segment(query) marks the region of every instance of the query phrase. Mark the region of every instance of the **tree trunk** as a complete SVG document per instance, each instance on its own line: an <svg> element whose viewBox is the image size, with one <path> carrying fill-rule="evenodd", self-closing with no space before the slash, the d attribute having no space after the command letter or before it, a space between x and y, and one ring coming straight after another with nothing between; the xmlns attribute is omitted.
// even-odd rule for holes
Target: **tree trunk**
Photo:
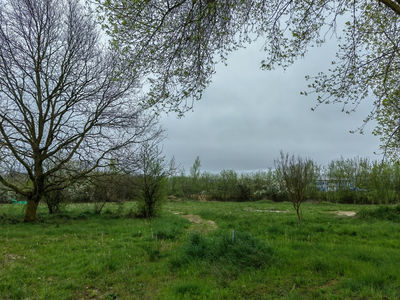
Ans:
<svg viewBox="0 0 400 300"><path fill-rule="evenodd" d="M298 221L300 225L302 223L302 219L300 209L300 207L296 207L296 212L298 217Z"/></svg>
<svg viewBox="0 0 400 300"><path fill-rule="evenodd" d="M27 204L25 212L24 222L35 222L36 220L36 213L39 202L35 201L33 200L35 199L28 199L27 202Z"/></svg>
<svg viewBox="0 0 400 300"><path fill-rule="evenodd" d="M49 213L49 214L53 214L54 212L53 208L53 204L48 201L52 201L51 200L47 200L47 205Z"/></svg>

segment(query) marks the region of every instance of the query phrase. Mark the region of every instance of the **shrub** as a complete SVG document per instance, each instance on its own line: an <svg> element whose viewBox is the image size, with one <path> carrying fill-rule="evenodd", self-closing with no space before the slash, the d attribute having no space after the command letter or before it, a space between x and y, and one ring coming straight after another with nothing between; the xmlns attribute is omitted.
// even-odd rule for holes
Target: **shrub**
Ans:
<svg viewBox="0 0 400 300"><path fill-rule="evenodd" d="M138 202L138 205L136 213L136 217L141 218L151 218L157 216L162 202L166 196L166 187L165 178L150 177L145 180L143 178L139 179L140 181L139 185L141 185L142 189L139 193L137 198Z"/></svg>
<svg viewBox="0 0 400 300"><path fill-rule="evenodd" d="M8 191L0 190L0 204L8 203L10 202L8 193L6 192Z"/></svg>
<svg viewBox="0 0 400 300"><path fill-rule="evenodd" d="M239 183L237 186L238 192L238 196L237 194L238 201L247 201L251 200L252 196L251 190L250 186L245 183Z"/></svg>
<svg viewBox="0 0 400 300"><path fill-rule="evenodd" d="M66 205L66 201L68 200L67 192L64 190L55 190L50 192L49 192L45 195L44 200L47 205L49 213L50 214L57 213L61 212L62 208Z"/></svg>
<svg viewBox="0 0 400 300"><path fill-rule="evenodd" d="M151 218L156 216L162 202L166 198L167 192L167 178L173 170L172 167L167 167L165 159L157 145L154 144L144 143L141 147L138 159L138 166L139 172L136 177L134 182L136 186L137 190L138 209L136 217Z"/></svg>

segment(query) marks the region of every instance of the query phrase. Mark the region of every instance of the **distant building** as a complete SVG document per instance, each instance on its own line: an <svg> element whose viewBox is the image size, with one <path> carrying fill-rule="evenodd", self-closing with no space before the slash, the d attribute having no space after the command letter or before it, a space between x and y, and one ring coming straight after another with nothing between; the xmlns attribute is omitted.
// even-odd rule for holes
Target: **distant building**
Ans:
<svg viewBox="0 0 400 300"><path fill-rule="evenodd" d="M316 181L316 185L319 191L335 191L343 189L347 189L354 190L354 185L350 180L344 179L332 179L325 175L319 177Z"/></svg>

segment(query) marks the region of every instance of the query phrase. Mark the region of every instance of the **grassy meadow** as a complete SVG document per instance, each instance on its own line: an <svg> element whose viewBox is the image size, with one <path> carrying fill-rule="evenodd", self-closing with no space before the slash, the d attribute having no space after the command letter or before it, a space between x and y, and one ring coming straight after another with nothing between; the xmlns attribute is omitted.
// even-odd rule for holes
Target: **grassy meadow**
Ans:
<svg viewBox="0 0 400 300"><path fill-rule="evenodd" d="M67 206L62 214L48 215L46 206L39 207L39 222L32 224L21 223L23 216L23 205L0 205L0 299L345 299L400 299L400 235L399 210L394 208L326 203L303 203L303 222L300 226L290 202L276 203L267 201L249 202L201 202L188 200L168 202L164 204L160 217L150 220L130 218L129 214L135 203L126 203L122 206L109 204L101 215L94 215L90 204L76 204ZM337 211L356 212L355 216L338 215Z"/></svg>

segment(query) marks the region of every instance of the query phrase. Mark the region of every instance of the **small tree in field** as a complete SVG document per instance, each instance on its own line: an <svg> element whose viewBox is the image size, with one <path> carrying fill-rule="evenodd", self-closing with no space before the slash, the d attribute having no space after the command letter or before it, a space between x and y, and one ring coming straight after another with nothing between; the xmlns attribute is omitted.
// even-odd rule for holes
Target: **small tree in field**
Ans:
<svg viewBox="0 0 400 300"><path fill-rule="evenodd" d="M136 180L137 189L139 204L139 209L137 213L137 217L151 218L155 216L161 203L166 196L167 188L166 190L167 177L173 172L172 168L172 164L168 167L165 161L165 158L162 154L158 146L154 143L144 143L141 147L138 155L137 166L138 174Z"/></svg>
<svg viewBox="0 0 400 300"><path fill-rule="evenodd" d="M280 154L280 159L275 160L275 164L276 170L284 185L288 194L288 198L292 202L297 214L299 223L301 223L302 219L300 209L301 204L305 199L306 188L315 180L317 174L315 165L312 160L308 159L304 159L300 157L291 156L282 152Z"/></svg>
<svg viewBox="0 0 400 300"><path fill-rule="evenodd" d="M190 194L198 194L200 193L202 189L200 183L201 169L200 171L201 165L200 157L198 156L197 156L191 168L190 169L190 176L189 187Z"/></svg>

